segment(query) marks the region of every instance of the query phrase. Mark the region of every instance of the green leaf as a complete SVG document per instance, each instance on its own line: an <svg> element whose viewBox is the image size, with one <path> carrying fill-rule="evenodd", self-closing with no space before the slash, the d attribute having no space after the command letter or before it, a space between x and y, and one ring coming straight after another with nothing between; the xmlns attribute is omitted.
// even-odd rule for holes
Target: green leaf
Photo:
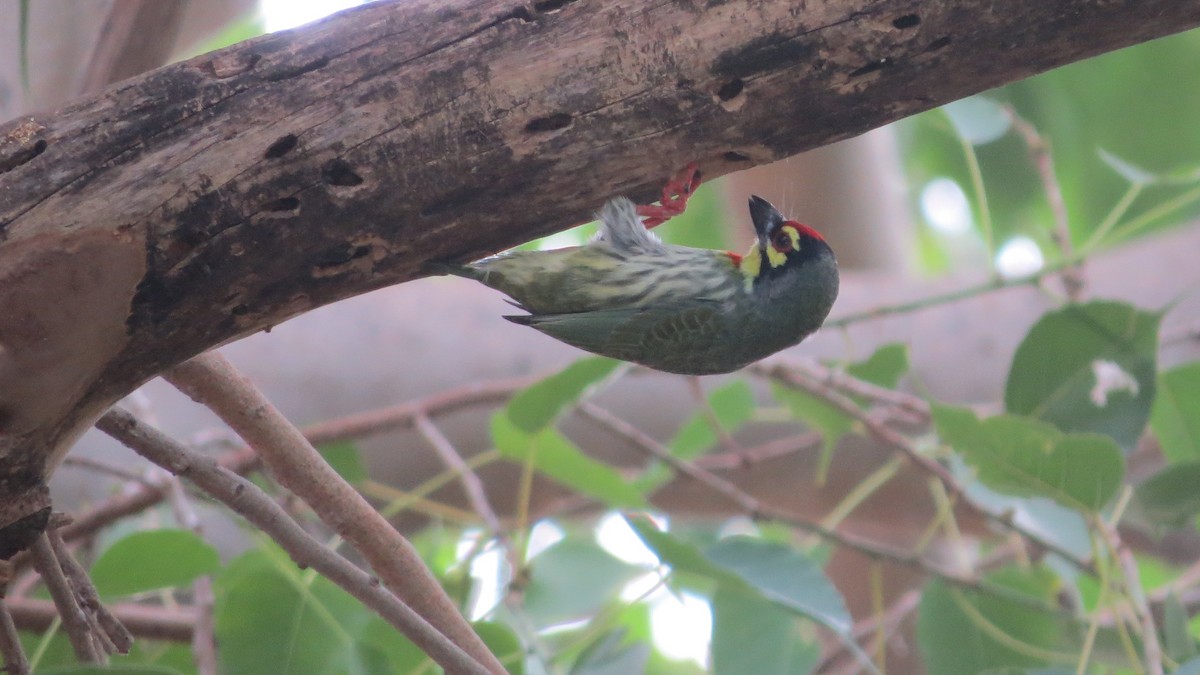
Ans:
<svg viewBox="0 0 1200 675"><path fill-rule="evenodd" d="M352 484L359 484L367 479L367 472L361 460L361 455L356 443L345 441L322 445L318 449L324 459L343 479Z"/></svg>
<svg viewBox="0 0 1200 675"><path fill-rule="evenodd" d="M102 553L92 567L90 575L101 597L106 599L130 595L160 589L187 585L198 577L216 572L220 567L219 557L215 549L194 533L178 528L135 532L116 542Z"/></svg>
<svg viewBox="0 0 1200 675"><path fill-rule="evenodd" d="M1155 182L1157 178L1154 174L1131 163L1102 148L1098 148L1097 153L1102 161L1132 184L1147 184Z"/></svg>
<svg viewBox="0 0 1200 675"><path fill-rule="evenodd" d="M550 425L565 408L573 404L587 389L613 372L622 362L604 357L586 357L576 361L561 371L534 384L514 396L504 411L517 428L528 433L534 433Z"/></svg>
<svg viewBox="0 0 1200 675"><path fill-rule="evenodd" d="M675 571L698 575L735 588L740 586L757 591L763 597L790 611L812 619L844 635L851 627L850 618L840 595L816 564L807 556L782 544L741 536L722 539L701 551L692 545L658 529L647 516L633 515L625 517L630 526L663 563L668 565Z"/></svg>
<svg viewBox="0 0 1200 675"><path fill-rule="evenodd" d="M1200 484L1200 459L1171 465L1139 484L1134 492L1139 515L1155 523L1172 527L1177 527L1185 525L1200 512L1200 492L1197 488Z"/></svg>
<svg viewBox="0 0 1200 675"><path fill-rule="evenodd" d="M949 118L957 133L973 145L983 145L997 140L1005 135L1011 126L1011 117L997 101L982 95L976 95L944 105L942 109Z"/></svg>
<svg viewBox="0 0 1200 675"><path fill-rule="evenodd" d="M216 598L215 627L222 673L276 673L290 675L338 673L361 675L383 672L382 652L362 639L375 615L354 598L325 578L300 569L275 545L264 544L262 548L250 551L236 559L215 579L214 588Z"/></svg>
<svg viewBox="0 0 1200 675"><path fill-rule="evenodd" d="M747 383L741 380L736 380L712 391L708 396L708 404L722 429L731 434L752 418L756 407L753 393ZM699 411L680 427L667 447L674 455L684 459L694 459L716 444L717 436L707 415ZM634 483L643 494L649 493L670 480L673 474L672 470L660 462L651 462Z"/></svg>
<svg viewBox="0 0 1200 675"><path fill-rule="evenodd" d="M828 579L820 567L804 554L785 545L744 536L733 536L721 540L705 549L704 556L712 564L734 575L774 603L795 613L812 619L841 635L848 635L853 625L841 595Z"/></svg>
<svg viewBox="0 0 1200 675"><path fill-rule="evenodd" d="M795 417L822 435L823 447L817 473L818 482L823 483L834 451L842 438L855 428L855 420L844 412L822 399L805 392L772 382L772 392L777 400L787 406Z"/></svg>
<svg viewBox="0 0 1200 675"><path fill-rule="evenodd" d="M645 507L645 499L637 488L629 483L615 469L584 454L575 444L552 428L545 428L535 433L522 432L502 411L493 416L491 428L493 441L502 456L519 464L530 460L539 472L578 492L594 497L611 506L631 508Z"/></svg>
<svg viewBox="0 0 1200 675"><path fill-rule="evenodd" d="M607 633L587 647L579 657L570 671L574 675L626 675L632 673L645 673L651 654L650 643L642 642L629 643L626 639L624 630L614 630Z"/></svg>
<svg viewBox="0 0 1200 675"><path fill-rule="evenodd" d="M820 646L802 633L796 617L756 594L747 593L740 589L731 589L724 585L719 587L711 602L713 618L712 639L712 672L718 675L748 673L778 674L810 673L820 661Z"/></svg>
<svg viewBox="0 0 1200 675"><path fill-rule="evenodd" d="M1086 431L1108 434L1127 452L1134 446L1146 425L1154 398L1158 331L1161 315L1143 312L1128 304L1106 301L1097 301L1068 307L1044 315L1031 330L1016 351L1006 387L1005 401L1008 412L1045 420L1065 432Z"/></svg>
<svg viewBox="0 0 1200 675"><path fill-rule="evenodd" d="M910 366L908 348L905 344L894 343L879 347L867 360L848 365L845 372L856 378L889 389L894 389L903 375L908 372Z"/></svg>
<svg viewBox="0 0 1200 675"><path fill-rule="evenodd" d="M722 429L731 433L752 418L756 406L753 394L748 384L742 380L736 380L714 390L708 397L708 404ZM693 459L716 444L718 440L707 415L702 412L698 412L682 425L668 445L674 455L684 459Z"/></svg>
<svg viewBox="0 0 1200 675"><path fill-rule="evenodd" d="M1197 648L1188 626L1189 618L1187 610L1176 593L1170 592L1166 597L1163 607L1163 631L1165 638L1166 655L1173 660L1180 662L1195 656L1197 652Z"/></svg>
<svg viewBox="0 0 1200 675"><path fill-rule="evenodd" d="M166 665L133 665L112 663L108 665L56 665L52 668L37 668L37 675L182 675L181 671L166 667Z"/></svg>
<svg viewBox="0 0 1200 675"><path fill-rule="evenodd" d="M1151 427L1159 440L1165 455L1172 461L1200 459L1200 360L1167 371L1159 375L1157 396L1154 402L1150 421Z"/></svg>
<svg viewBox="0 0 1200 675"><path fill-rule="evenodd" d="M546 627L593 616L602 606L612 601L623 586L645 570L617 559L594 542L575 539L565 539L553 545L536 556L530 563L530 580L525 592L524 610L537 626Z"/></svg>
<svg viewBox="0 0 1200 675"><path fill-rule="evenodd" d="M524 675L525 669L525 649L520 640L510 627L504 624L496 622L481 621L473 624L474 629L484 642L490 651L500 659L509 675Z"/></svg>
<svg viewBox="0 0 1200 675"><path fill-rule="evenodd" d="M970 410L946 406L934 405L933 416L940 437L960 453L967 463L976 468L979 480L990 488L1006 494L1048 497L1069 508L1092 511L1102 508L1115 494L1120 487L1124 472L1124 461L1120 451L1110 438L1096 434L1064 434L1048 424L1031 419L1008 415L995 416L980 422Z"/></svg>
<svg viewBox="0 0 1200 675"><path fill-rule="evenodd" d="M707 560L696 547L660 530L649 517L641 514L629 514L624 517L628 524L662 563L671 567L674 571L685 572L708 578L733 582L737 581L736 577L727 573Z"/></svg>
<svg viewBox="0 0 1200 675"><path fill-rule="evenodd" d="M1012 600L991 595L964 591L947 586L939 581L933 581L925 588L918 612L917 638L929 675L959 675L1006 667L1035 667L1047 664L1030 654L1040 651L1048 652L1058 639L1059 629L1053 616ZM1052 602L1058 578L1042 567L1029 570L1008 569L989 575L988 581L1046 602ZM1011 645L1022 644L1026 649L1014 650Z"/></svg>

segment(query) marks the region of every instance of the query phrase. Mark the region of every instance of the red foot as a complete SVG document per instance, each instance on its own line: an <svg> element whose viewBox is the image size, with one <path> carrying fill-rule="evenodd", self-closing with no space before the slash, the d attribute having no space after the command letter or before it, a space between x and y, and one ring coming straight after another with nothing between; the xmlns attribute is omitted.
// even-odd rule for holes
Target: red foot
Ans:
<svg viewBox="0 0 1200 675"><path fill-rule="evenodd" d="M667 220L684 212L688 200L700 183L699 166L694 162L688 165L678 174L667 182L663 189L660 205L637 205L637 214L644 218L644 225L648 229L658 226Z"/></svg>

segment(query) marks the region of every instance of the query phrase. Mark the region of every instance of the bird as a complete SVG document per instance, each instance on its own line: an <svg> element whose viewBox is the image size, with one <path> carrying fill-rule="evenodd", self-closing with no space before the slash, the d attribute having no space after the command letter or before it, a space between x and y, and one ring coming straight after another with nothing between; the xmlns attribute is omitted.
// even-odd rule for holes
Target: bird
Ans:
<svg viewBox="0 0 1200 675"><path fill-rule="evenodd" d="M613 197L600 209L598 237L584 245L546 251L510 251L466 264L446 264L443 272L469 278L508 295L511 303L528 314L504 316L509 321L532 328L582 350L670 373L700 375L729 373L800 342L821 326L838 296L839 278L835 254L819 232L784 216L764 198L751 196L748 209L757 239L746 254L665 244L648 229L683 208L678 202L668 202L666 189L662 206L639 207L625 197ZM684 203L693 184L678 192ZM645 225L639 216L650 215Z"/></svg>

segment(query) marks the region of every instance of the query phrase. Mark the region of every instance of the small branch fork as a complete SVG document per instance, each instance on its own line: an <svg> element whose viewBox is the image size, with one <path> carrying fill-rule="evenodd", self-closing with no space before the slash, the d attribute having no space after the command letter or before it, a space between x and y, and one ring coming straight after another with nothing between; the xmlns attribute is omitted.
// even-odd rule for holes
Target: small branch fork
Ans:
<svg viewBox="0 0 1200 675"><path fill-rule="evenodd" d="M361 554L386 587L411 606L419 617L433 625L438 640L431 640L423 625L405 622L406 634L423 649L427 646L436 649L427 653L451 672L505 672L503 667L466 621L410 543L321 457L309 441L262 394L219 353L211 352L192 359L165 372L164 379L218 415L252 446L276 480L303 500L329 527ZM460 650L469 654L464 662ZM455 650L445 649L451 643Z"/></svg>
<svg viewBox="0 0 1200 675"><path fill-rule="evenodd" d="M128 652L132 645L132 636L125 628L101 603L97 593L86 572L69 552L57 529L62 524L61 517L54 517L48 528L34 543L30 550L34 565L49 592L75 654L80 661L90 663L104 663L108 655ZM11 664L24 662L24 657L11 658L6 654L6 662Z"/></svg>
<svg viewBox="0 0 1200 675"><path fill-rule="evenodd" d="M290 517L285 510L254 484L205 456L189 450L155 429L140 423L126 411L115 407L96 424L99 429L171 472L188 480L268 534L302 567L310 567L328 578L376 612L411 640L448 672L481 673L491 672L390 592L382 587L376 579L315 539Z"/></svg>

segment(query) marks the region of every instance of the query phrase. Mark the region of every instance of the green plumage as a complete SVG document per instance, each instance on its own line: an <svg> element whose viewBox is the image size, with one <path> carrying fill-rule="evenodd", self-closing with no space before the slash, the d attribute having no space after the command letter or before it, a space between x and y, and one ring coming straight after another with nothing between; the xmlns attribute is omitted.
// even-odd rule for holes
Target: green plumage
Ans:
<svg viewBox="0 0 1200 675"><path fill-rule="evenodd" d="M760 240L748 255L760 257L761 273L748 277L728 253L665 244L642 226L632 201L615 197L601 210L601 236L584 246L542 252L524 251L511 252L446 270L504 292L530 314L505 317L582 349L673 373L706 374L730 372L802 340L820 326L837 296L838 278L835 257L823 240L810 229L785 220L762 199L769 212L752 200L751 211ZM763 248L785 223L804 233L784 263L771 267Z"/></svg>

